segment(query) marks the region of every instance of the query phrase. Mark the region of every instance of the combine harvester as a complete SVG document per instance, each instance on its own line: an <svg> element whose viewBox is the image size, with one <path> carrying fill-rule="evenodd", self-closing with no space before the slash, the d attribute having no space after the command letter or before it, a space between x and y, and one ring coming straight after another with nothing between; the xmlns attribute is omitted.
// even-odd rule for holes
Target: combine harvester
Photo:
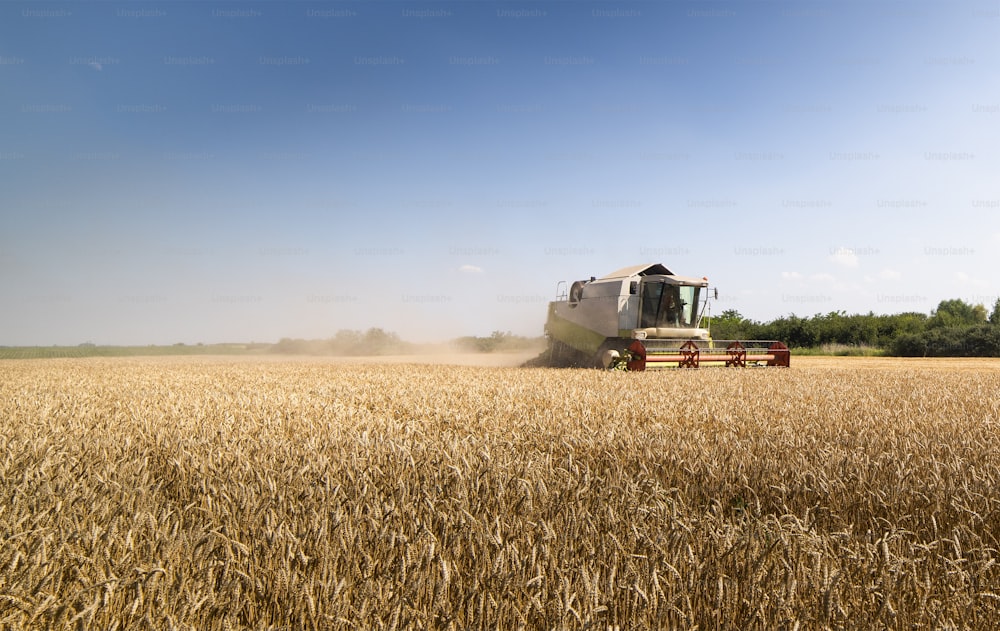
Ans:
<svg viewBox="0 0 1000 631"><path fill-rule="evenodd" d="M789 367L790 353L786 345L777 341L760 341L712 340L709 329L701 327L710 295L707 278L679 277L661 264L645 264L622 269L602 277L572 282L567 291L565 280L558 283L556 300L550 303L545 331L549 344L546 364L567 366L589 366L636 371L665 367L696 368L707 365ZM717 298L717 289L711 296Z"/></svg>

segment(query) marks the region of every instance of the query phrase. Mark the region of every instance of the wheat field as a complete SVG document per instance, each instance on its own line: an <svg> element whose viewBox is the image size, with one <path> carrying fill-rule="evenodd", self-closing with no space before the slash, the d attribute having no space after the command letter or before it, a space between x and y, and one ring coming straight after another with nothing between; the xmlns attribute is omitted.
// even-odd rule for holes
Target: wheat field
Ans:
<svg viewBox="0 0 1000 631"><path fill-rule="evenodd" d="M0 629L987 629L1000 624L1000 365L995 361L944 362L793 358L793 369L717 369L632 373L532 368L190 358L0 361Z"/></svg>

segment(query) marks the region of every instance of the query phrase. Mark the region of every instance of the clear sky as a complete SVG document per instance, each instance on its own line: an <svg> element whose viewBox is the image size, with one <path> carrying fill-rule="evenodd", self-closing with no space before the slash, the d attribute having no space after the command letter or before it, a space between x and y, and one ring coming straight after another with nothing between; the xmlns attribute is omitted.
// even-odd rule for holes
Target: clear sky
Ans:
<svg viewBox="0 0 1000 631"><path fill-rule="evenodd" d="M136 2L0 2L0 344L156 344L322 338L342 329L385 328L417 342L502 331L539 336L558 281L598 276L633 263L660 262L681 275L707 276L721 293L712 310L734 309L761 321L787 314L929 312L944 298L992 305L1000 291L1000 1L660 1L656 2L330 1L148 1Z"/></svg>

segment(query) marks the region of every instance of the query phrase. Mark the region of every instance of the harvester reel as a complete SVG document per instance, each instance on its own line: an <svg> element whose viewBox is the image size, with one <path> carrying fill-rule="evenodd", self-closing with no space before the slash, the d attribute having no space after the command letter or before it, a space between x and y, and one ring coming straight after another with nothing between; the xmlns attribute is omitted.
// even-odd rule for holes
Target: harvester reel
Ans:
<svg viewBox="0 0 1000 631"><path fill-rule="evenodd" d="M734 341L727 346L727 351L729 358L726 362L726 367L746 367L746 355L747 355L745 347L739 341Z"/></svg>
<svg viewBox="0 0 1000 631"><path fill-rule="evenodd" d="M699 368L700 354L699 348L694 341L689 340L680 347L680 351L682 359L679 363L679 367L686 368Z"/></svg>
<svg viewBox="0 0 1000 631"><path fill-rule="evenodd" d="M625 352L628 357L625 366L629 371L642 371L655 367L698 368L704 365L718 365L723 364L727 367L737 367L741 368L753 365L765 365L775 367L789 367L789 351L786 345L780 342L758 341L720 341L717 348L712 341L687 340L679 346L669 346L647 347L650 341L633 340ZM728 344L723 351L721 344Z"/></svg>

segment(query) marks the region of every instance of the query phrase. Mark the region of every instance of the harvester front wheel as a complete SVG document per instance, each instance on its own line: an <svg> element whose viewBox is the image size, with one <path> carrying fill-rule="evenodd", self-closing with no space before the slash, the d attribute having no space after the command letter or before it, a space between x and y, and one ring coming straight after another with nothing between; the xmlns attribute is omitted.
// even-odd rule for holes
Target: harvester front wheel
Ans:
<svg viewBox="0 0 1000 631"><path fill-rule="evenodd" d="M606 340L600 347L595 355L593 363L594 367L606 370L627 370L626 366L631 354L626 350L627 344L621 340L616 338Z"/></svg>

